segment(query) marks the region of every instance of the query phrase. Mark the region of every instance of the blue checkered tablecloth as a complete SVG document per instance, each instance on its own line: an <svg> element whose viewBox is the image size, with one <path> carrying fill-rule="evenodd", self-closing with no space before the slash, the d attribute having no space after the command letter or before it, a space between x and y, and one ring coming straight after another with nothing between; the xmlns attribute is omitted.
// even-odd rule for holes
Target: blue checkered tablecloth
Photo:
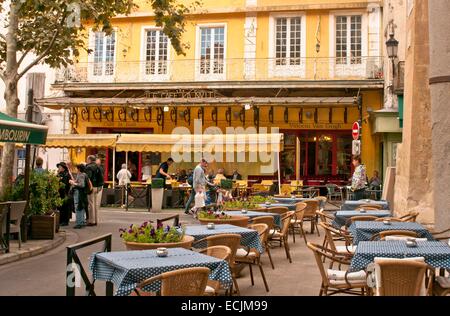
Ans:
<svg viewBox="0 0 450 316"><path fill-rule="evenodd" d="M296 210L296 206L295 202L294 204L276 203L271 203L270 205L262 204L257 205L261 208L281 207L286 207L290 210L288 211L294 211Z"/></svg>
<svg viewBox="0 0 450 316"><path fill-rule="evenodd" d="M303 202L309 200L316 200L318 199L312 198L285 198L275 197L274 199L277 203L282 204L293 204L295 205L296 203ZM319 207L321 208L325 208L326 202L323 200L317 200L319 201Z"/></svg>
<svg viewBox="0 0 450 316"><path fill-rule="evenodd" d="M335 218L332 223L333 226L339 228L345 225L348 219L354 216L367 216L386 217L391 216L391 212L386 210L377 211L373 210L369 210L365 212L361 212L356 210L354 211L337 211L335 214Z"/></svg>
<svg viewBox="0 0 450 316"><path fill-rule="evenodd" d="M375 257L397 258L418 257L424 257L426 263L435 268L441 268L450 269L450 247L445 243L438 241L417 241L418 246L413 248L407 247L405 241L363 241L358 244L355 254L352 259L350 269L352 271L358 271L366 268L368 264L372 263Z"/></svg>
<svg viewBox="0 0 450 316"><path fill-rule="evenodd" d="M95 280L103 280L113 282L117 289L115 295L120 296L125 296L130 294L139 283L149 278L165 272L192 267L208 267L211 271L209 279L218 281L226 288L230 287L232 283L232 279L229 266L226 261L185 249L181 248L168 248L168 257L158 257L155 250L130 251L118 252L95 253L91 258L90 267ZM145 287L144 291L159 291L161 285L159 281Z"/></svg>
<svg viewBox="0 0 450 316"><path fill-rule="evenodd" d="M203 225L185 226L185 234L189 235L194 237L196 241L203 239L209 236L220 234L239 234L242 236L241 241L241 245L257 249L261 253L263 253L264 249L260 241L259 235L257 231L245 228L227 224L222 224L216 225L214 229L208 229L207 225ZM194 244L195 248L201 249L207 247L206 241L195 245Z"/></svg>
<svg viewBox="0 0 450 316"><path fill-rule="evenodd" d="M353 237L353 243L357 244L361 241L369 241L373 235L378 233L382 231L393 230L402 230L413 231L417 233L419 238L426 238L431 241L435 240L432 235L426 228L419 224L414 222L393 222L389 225L384 224L383 222L367 221L355 221L350 225L349 230Z"/></svg>
<svg viewBox="0 0 450 316"><path fill-rule="evenodd" d="M274 217L274 224L279 227L281 227L281 218L280 214L265 212L248 211L246 214L245 212L245 214L240 211L225 211L226 214L230 216L245 216L250 218L251 219L262 216L270 216Z"/></svg>
<svg viewBox="0 0 450 316"><path fill-rule="evenodd" d="M362 200L354 201L346 200L341 207L341 210L354 210L360 206L364 204L381 205L383 210L390 210L389 203L388 201L380 200L382 201L368 200Z"/></svg>

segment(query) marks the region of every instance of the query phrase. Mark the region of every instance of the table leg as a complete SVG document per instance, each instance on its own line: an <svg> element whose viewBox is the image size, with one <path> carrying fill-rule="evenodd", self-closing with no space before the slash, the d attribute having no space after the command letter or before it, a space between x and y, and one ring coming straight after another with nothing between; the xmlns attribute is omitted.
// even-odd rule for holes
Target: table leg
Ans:
<svg viewBox="0 0 450 316"><path fill-rule="evenodd" d="M106 296L113 296L114 286L114 284L112 282L108 281L106 283Z"/></svg>

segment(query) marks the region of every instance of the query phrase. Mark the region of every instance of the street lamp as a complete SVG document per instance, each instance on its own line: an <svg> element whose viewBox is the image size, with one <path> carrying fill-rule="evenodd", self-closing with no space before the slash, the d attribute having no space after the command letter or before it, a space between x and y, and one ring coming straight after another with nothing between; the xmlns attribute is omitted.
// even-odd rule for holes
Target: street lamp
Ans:
<svg viewBox="0 0 450 316"><path fill-rule="evenodd" d="M393 73L395 76L395 66L394 61L396 57L397 59L398 48L399 42L394 38L394 34L392 33L391 32L389 40L386 41L387 53L388 57L392 60L393 68Z"/></svg>

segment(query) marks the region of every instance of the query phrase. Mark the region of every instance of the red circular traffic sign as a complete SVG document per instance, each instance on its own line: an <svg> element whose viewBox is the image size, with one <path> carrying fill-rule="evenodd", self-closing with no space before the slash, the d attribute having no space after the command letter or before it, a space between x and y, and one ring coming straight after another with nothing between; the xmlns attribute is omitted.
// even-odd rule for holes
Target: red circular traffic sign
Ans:
<svg viewBox="0 0 450 316"><path fill-rule="evenodd" d="M358 140L360 135L360 126L358 122L354 122L352 128L352 135L354 140Z"/></svg>

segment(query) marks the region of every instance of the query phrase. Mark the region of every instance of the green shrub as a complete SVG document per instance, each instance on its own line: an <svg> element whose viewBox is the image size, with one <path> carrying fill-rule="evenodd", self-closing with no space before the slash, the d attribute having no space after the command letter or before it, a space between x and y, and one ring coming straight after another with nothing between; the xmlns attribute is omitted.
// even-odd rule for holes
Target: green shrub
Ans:
<svg viewBox="0 0 450 316"><path fill-rule="evenodd" d="M226 179L222 179L221 182L221 188L224 189L232 189L233 183L233 181L231 180Z"/></svg>
<svg viewBox="0 0 450 316"><path fill-rule="evenodd" d="M164 188L165 186L165 180L160 178L154 178L152 179L151 188L153 189L157 189Z"/></svg>

